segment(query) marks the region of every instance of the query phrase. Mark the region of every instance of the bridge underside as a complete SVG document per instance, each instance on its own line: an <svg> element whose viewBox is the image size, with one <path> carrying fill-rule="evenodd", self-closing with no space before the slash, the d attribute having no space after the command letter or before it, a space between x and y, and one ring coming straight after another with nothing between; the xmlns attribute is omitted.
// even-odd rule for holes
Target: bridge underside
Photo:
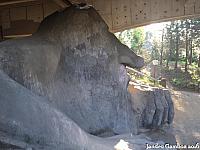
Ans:
<svg viewBox="0 0 200 150"><path fill-rule="evenodd" d="M69 0L74 4L84 2L88 4L93 6L99 13L103 18L109 27L110 31L115 32L139 26L145 25L156 22L167 21L175 19L180 19L182 18L200 16L200 0ZM41 21L47 16L51 14L56 11L60 11L70 5L66 0L9 0L1 0L0 5L0 23L1 31L0 29L1 38L11 38L13 37L30 35L36 31Z"/></svg>

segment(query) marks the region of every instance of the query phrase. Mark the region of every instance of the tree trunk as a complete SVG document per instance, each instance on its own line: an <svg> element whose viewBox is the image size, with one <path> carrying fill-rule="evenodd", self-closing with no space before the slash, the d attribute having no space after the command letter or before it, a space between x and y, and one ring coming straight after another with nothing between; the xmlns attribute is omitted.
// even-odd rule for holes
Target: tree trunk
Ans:
<svg viewBox="0 0 200 150"><path fill-rule="evenodd" d="M191 38L190 43L190 52L189 63L191 66L192 62L193 52L193 42Z"/></svg>
<svg viewBox="0 0 200 150"><path fill-rule="evenodd" d="M199 53L198 63L198 67L200 67L200 55Z"/></svg>
<svg viewBox="0 0 200 150"><path fill-rule="evenodd" d="M176 38L176 55L175 64L174 68L177 69L178 67L179 51L179 36L177 31L176 35L177 33Z"/></svg>
<svg viewBox="0 0 200 150"><path fill-rule="evenodd" d="M185 42L186 46L185 44L186 51L185 64L185 72L189 71L188 70L188 29L186 29L186 38Z"/></svg>
<svg viewBox="0 0 200 150"><path fill-rule="evenodd" d="M169 52L166 64L167 69L169 66L169 62L170 54Z"/></svg>
<svg viewBox="0 0 200 150"><path fill-rule="evenodd" d="M160 57L160 64L162 67L163 63L163 47L164 33L164 28L162 31L162 43Z"/></svg>
<svg viewBox="0 0 200 150"><path fill-rule="evenodd" d="M169 67L169 61L171 60L172 54L172 46L173 42L172 37L172 33L170 33L170 41L169 52L167 60L166 67Z"/></svg>

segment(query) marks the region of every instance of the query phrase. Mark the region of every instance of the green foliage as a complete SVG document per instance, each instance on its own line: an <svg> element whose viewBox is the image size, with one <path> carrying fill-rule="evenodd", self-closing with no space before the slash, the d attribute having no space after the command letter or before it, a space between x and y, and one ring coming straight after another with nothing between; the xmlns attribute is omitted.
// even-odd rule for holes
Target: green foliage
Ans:
<svg viewBox="0 0 200 150"><path fill-rule="evenodd" d="M126 30L122 32L115 33L115 34L120 41L124 44L128 46L129 46L130 50L131 49L138 54L142 53L141 52L141 48L144 42L145 37L144 34L144 30L141 26L141 28L137 28L128 30Z"/></svg>
<svg viewBox="0 0 200 150"><path fill-rule="evenodd" d="M153 48L151 52L151 60L155 60L153 59L159 60L160 58L160 54L159 49L160 51L160 46L158 42L155 40L153 42Z"/></svg>
<svg viewBox="0 0 200 150"><path fill-rule="evenodd" d="M134 79L136 80L142 83L142 84L156 87L163 87L159 84L160 83L156 81L154 82L153 80L146 76L139 76L136 78Z"/></svg>
<svg viewBox="0 0 200 150"><path fill-rule="evenodd" d="M147 64L153 60L159 60L164 63L162 63L162 68L165 63L169 70L167 71L171 74L170 80L172 84L178 87L183 88L194 87L192 86L200 84L200 70L197 64L200 63L199 57L200 53L199 49L200 45L200 18L194 18L190 19L171 21L170 23L166 23L166 27L161 30L159 29L160 34L156 36L151 30L147 30L143 28L138 28L122 31L124 32L119 32L115 34L122 43L126 45L136 53L143 56L146 64ZM155 84L151 79L144 76L139 76L135 79L146 84ZM162 35L162 37L159 36Z"/></svg>
<svg viewBox="0 0 200 150"><path fill-rule="evenodd" d="M166 25L165 30L166 28L165 36L166 42L168 45L168 57L169 61L176 61L177 58L175 57L176 55L175 54L177 46L175 45L179 45L178 46L179 55L178 60L182 59L183 60L180 56L185 57L184 61L186 62L186 59L191 59L193 63L198 61L196 52L200 50L198 48L200 45L200 29L199 27L200 21L199 17L198 19L189 19L172 21L171 23ZM186 45L188 49L188 57L192 56L192 58L186 58ZM192 53L192 54L189 53L193 52ZM177 40L178 37L178 42Z"/></svg>
<svg viewBox="0 0 200 150"><path fill-rule="evenodd" d="M191 82L196 85L200 83L200 67L198 67L198 65L194 63L193 62L190 66L188 71L191 76L192 80Z"/></svg>
<svg viewBox="0 0 200 150"><path fill-rule="evenodd" d="M196 63L194 63L188 68L188 72L186 72L182 69L179 68L178 70L171 69L174 67L166 68L162 69L169 78L171 83L176 87L182 89L189 89L193 90L197 89L198 91L198 84L200 84L200 69ZM174 62L170 62L170 66L173 65ZM181 64L181 62L178 63ZM183 63L182 65L184 65Z"/></svg>
<svg viewBox="0 0 200 150"><path fill-rule="evenodd" d="M133 33L133 37L131 41L131 49L135 49L139 51L137 52L140 52L140 50L144 42L144 32L143 28L138 28L134 30Z"/></svg>
<svg viewBox="0 0 200 150"><path fill-rule="evenodd" d="M134 71L128 69L128 74L130 77L132 81L136 81L140 83L141 84L150 86L159 87L163 87L158 83L160 82L156 80L154 83L154 81L150 76L150 72L145 69L144 69L141 71L144 75L139 74L135 72L132 72Z"/></svg>
<svg viewBox="0 0 200 150"><path fill-rule="evenodd" d="M178 77L180 78L173 78L172 81L173 85L174 85L180 88L184 88L187 87L188 82L182 77Z"/></svg>
<svg viewBox="0 0 200 150"><path fill-rule="evenodd" d="M174 85L175 87L182 88L187 88L188 85L191 79L191 78L188 73L186 73L180 69L176 70L172 69L174 67L170 68L166 68L162 70L167 74L168 77L169 75L169 79L173 86Z"/></svg>
<svg viewBox="0 0 200 150"><path fill-rule="evenodd" d="M195 62L193 64L198 62L199 57L197 52L195 51L194 51L192 59L192 62Z"/></svg>

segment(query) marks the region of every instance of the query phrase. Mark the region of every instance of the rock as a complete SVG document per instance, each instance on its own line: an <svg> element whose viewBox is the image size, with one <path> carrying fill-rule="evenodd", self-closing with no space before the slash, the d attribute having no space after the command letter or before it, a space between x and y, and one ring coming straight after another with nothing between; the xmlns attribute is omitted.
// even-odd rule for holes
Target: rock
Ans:
<svg viewBox="0 0 200 150"><path fill-rule="evenodd" d="M114 134L128 133L130 132L137 133L137 128L135 118L131 106L131 97L127 90L128 78L124 64L138 68L142 67L144 63L143 59L135 54L126 46L122 44L113 34L108 31L108 27L98 13L92 8L85 10L80 10L73 7L70 7L63 11L55 13L44 20L41 24L38 30L33 36L14 40L10 40L0 43L0 68L13 79L36 94L42 96L46 97L46 101L51 103L51 105L66 115L78 124L83 129L89 133L96 135L102 131L105 132L110 131Z"/></svg>
<svg viewBox="0 0 200 150"><path fill-rule="evenodd" d="M164 78L160 77L159 79L159 83L162 87L167 88L167 80Z"/></svg>
<svg viewBox="0 0 200 150"><path fill-rule="evenodd" d="M161 127L166 124L171 124L173 120L174 116L174 108L172 100L170 93L167 89L151 87L144 87L136 85L135 86L133 83L129 85L129 90L132 96L132 99L133 107L137 115L138 125L141 128L152 129L156 129Z"/></svg>
<svg viewBox="0 0 200 150"><path fill-rule="evenodd" d="M8 136L10 136L25 142L29 144L42 145L47 145L58 148L78 149L82 149L81 147L88 144L87 142L88 140L87 134L78 127L72 120L68 118L62 113L53 108L48 104L47 104L43 98L36 95L17 83L1 72L0 73L0 105L2 106L0 110L0 130ZM9 93L6 92L9 91Z"/></svg>
<svg viewBox="0 0 200 150"><path fill-rule="evenodd" d="M43 99L45 98L36 95L16 82L0 71L0 105L2 106L0 110L0 146L5 148L12 149L25 149L30 148L40 150L40 149L45 150L102 150L100 149L110 150L113 144L109 144L105 145L105 141L101 139L88 134L80 128L80 127L64 114L51 106Z"/></svg>
<svg viewBox="0 0 200 150"><path fill-rule="evenodd" d="M108 27L98 13L92 8L81 10L70 7L61 12L57 12L46 18L41 24L37 32L30 37L5 41L0 44L0 103L1 107L0 112L0 132L3 132L7 138L11 139L6 142L7 145L12 146L12 141L22 142L28 145L24 148L38 149L79 150L108 150L113 149L116 143L121 139L109 140L93 136L106 136L119 134L132 133L136 134L138 129L136 117L134 110L135 106L127 89L129 79L127 75L125 65L135 68L141 68L144 64L144 60L131 51L128 47L122 44L113 34L108 31ZM166 109L174 104L170 101L166 104L165 97L171 97L157 91L155 94L158 98L162 96L162 102L150 100L148 104L149 110L145 107L146 114L151 111L156 113L156 118L149 116L144 116L147 120L144 124L147 126L152 125L159 126L166 121L170 123L173 119L172 108ZM141 136L141 143L139 144L132 142L139 149L143 149L145 141ZM134 141L135 136L131 138ZM18 147L18 144L13 145Z"/></svg>
<svg viewBox="0 0 200 150"><path fill-rule="evenodd" d="M0 72L0 105L2 106L0 110L0 148L11 149L26 149L49 150L56 150L54 149L63 150L67 149L72 150L112 150L117 144L121 139L125 140L130 147L131 148L137 148L137 150L141 150L145 148L146 143L153 144L159 143L163 144L165 142L158 142L153 140L155 139L161 141L155 134L151 134L129 135L114 136L111 138L107 138L103 139L92 136L86 133L80 128L70 119L64 114L60 112L45 102L44 98L36 95L25 88L10 78L1 71ZM8 90L10 94L5 94ZM148 138L152 136L154 138Z"/></svg>

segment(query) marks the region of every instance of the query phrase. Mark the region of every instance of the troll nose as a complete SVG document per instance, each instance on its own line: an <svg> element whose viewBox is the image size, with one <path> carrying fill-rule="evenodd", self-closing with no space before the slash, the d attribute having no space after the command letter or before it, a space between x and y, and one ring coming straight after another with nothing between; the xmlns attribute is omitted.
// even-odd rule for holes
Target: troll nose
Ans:
<svg viewBox="0 0 200 150"><path fill-rule="evenodd" d="M141 68L145 65L144 60L145 59L139 56L138 57L136 60L135 65L136 63L135 67L137 68Z"/></svg>

